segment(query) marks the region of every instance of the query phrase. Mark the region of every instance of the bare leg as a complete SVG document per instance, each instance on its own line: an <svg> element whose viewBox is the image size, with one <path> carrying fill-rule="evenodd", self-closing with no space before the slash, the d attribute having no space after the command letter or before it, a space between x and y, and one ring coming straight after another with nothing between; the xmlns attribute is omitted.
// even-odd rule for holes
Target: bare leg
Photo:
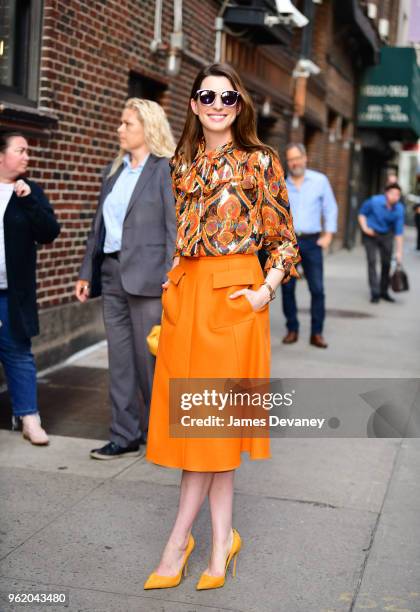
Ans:
<svg viewBox="0 0 420 612"><path fill-rule="evenodd" d="M223 575L225 571L225 565L227 556L232 545L233 534L232 529L233 495L233 485L235 470L215 473L209 489L209 499L213 534L212 551L208 568L204 572L215 576Z"/></svg>
<svg viewBox="0 0 420 612"><path fill-rule="evenodd" d="M192 472L184 470L182 475L180 491L180 498L178 511L176 519L168 541L163 552L161 560L155 572L160 575L169 576L173 576L179 573L193 523L206 497L213 478L215 474L211 472Z"/></svg>

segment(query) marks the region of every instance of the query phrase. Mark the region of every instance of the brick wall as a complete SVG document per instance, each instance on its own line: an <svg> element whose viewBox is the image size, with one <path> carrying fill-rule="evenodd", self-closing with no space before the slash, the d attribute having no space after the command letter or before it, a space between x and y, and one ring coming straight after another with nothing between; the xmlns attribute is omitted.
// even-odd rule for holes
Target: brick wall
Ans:
<svg viewBox="0 0 420 612"><path fill-rule="evenodd" d="M53 245L40 249L38 270L39 287L38 296L41 307L64 304L71 301L74 284L83 253L87 232L96 206L101 170L112 158L117 151L115 131L117 127L122 106L127 96L130 71L159 80L168 86L161 100L168 113L175 135L179 134L184 119L189 90L198 67L184 57L180 76L169 79L165 73L165 56L151 54L149 45L153 37L154 13L154 2L115 0L86 2L77 0L45 0L43 37L40 82L40 108L55 113L58 119L57 127L40 139L31 141L31 176L44 186L62 225L62 233ZM187 0L184 7L184 24L189 49L209 61L214 58L214 38L212 27L218 8L217 0L202 2ZM163 41L168 42L172 24L172 0L164 0Z"/></svg>
<svg viewBox="0 0 420 612"><path fill-rule="evenodd" d="M10 80L9 67L8 62L5 62L4 59L8 54L8 50L10 31L10 25L8 17L9 15L9 1L5 0L0 4L0 44L2 44L2 53L3 61L0 61L0 77L1 81L6 83Z"/></svg>
<svg viewBox="0 0 420 612"><path fill-rule="evenodd" d="M344 237L346 223L349 192L351 153L351 144L355 130L354 125L355 106L357 102L357 85L362 67L356 63L354 50L347 35L348 24L339 25L335 22L333 2L326 0L322 4L316 6L313 34L312 59L321 69L321 74L315 78L325 85L325 115L322 127L312 125L307 122L292 134L295 139L299 137L304 140L307 148L310 167L325 173L331 182L339 206L338 231L335 240L340 245ZM390 21L389 41L391 45L395 40L398 17L399 0L376 1L377 17L371 22L375 30L378 26L379 19L386 18Z"/></svg>
<svg viewBox="0 0 420 612"><path fill-rule="evenodd" d="M396 40L398 25L398 17L400 0L364 0L359 2L363 9L364 8L366 13L368 12L367 3L376 5L376 17L372 19L372 23L375 28L378 28L380 19L388 19L390 23L389 35L387 40L389 44L394 45Z"/></svg>
<svg viewBox="0 0 420 612"><path fill-rule="evenodd" d="M320 75L310 77L308 85L315 80L323 86L325 94L317 93L322 100L324 110L321 125L316 125L304 119L302 128L293 133L294 139L301 138L307 147L308 163L310 167L326 174L330 181L339 206L338 231L335 239L337 244L341 244L344 235L348 197L348 182L350 157L349 136L353 128L353 118L356 95L355 86L356 82L354 62L345 39L338 30L334 18L333 3L328 1L316 6L312 48L312 59L321 69ZM314 97L307 96L308 112Z"/></svg>

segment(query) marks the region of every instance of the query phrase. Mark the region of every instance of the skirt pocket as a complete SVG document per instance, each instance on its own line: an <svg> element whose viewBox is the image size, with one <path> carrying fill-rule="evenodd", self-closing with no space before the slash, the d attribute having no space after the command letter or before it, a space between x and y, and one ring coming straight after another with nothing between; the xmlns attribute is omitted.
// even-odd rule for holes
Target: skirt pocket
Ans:
<svg viewBox="0 0 420 612"><path fill-rule="evenodd" d="M179 266L177 266L169 271L167 275L171 282L170 283L168 289L164 290L162 297L162 303L163 313L168 322L174 325L177 323L181 309L183 289L183 276L185 275L185 271Z"/></svg>
<svg viewBox="0 0 420 612"><path fill-rule="evenodd" d="M210 329L217 329L238 324L255 318L256 313L245 295L232 299L229 296L236 291L253 286L255 281L253 271L245 269L236 269L227 271L213 273L212 291L210 296L209 325Z"/></svg>

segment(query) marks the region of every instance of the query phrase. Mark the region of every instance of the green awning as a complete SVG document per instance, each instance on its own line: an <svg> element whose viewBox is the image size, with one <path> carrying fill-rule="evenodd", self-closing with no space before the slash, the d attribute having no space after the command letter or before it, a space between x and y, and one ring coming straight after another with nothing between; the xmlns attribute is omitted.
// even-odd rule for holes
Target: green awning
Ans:
<svg viewBox="0 0 420 612"><path fill-rule="evenodd" d="M406 137L420 138L420 70L416 60L416 53L413 48L385 47L381 49L380 64L367 69L362 79L358 105L358 127L379 128L389 130L392 138L399 139Z"/></svg>

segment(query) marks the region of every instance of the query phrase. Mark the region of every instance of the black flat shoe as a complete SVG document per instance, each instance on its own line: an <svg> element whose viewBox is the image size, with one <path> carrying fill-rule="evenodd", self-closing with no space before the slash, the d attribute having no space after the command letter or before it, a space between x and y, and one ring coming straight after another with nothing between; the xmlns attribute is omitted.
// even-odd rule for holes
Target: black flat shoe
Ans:
<svg viewBox="0 0 420 612"><path fill-rule="evenodd" d="M379 303L380 299L379 296L372 296L370 300L371 303Z"/></svg>
<svg viewBox="0 0 420 612"><path fill-rule="evenodd" d="M144 455L144 448L140 448L140 442L133 443L126 447L122 447L117 444L113 442L109 442L101 448L93 449L90 453L90 457L95 459L106 460L110 460L129 456L138 457Z"/></svg>
<svg viewBox="0 0 420 612"><path fill-rule="evenodd" d="M388 294L381 294L380 298L385 301L392 303L394 303L396 300Z"/></svg>

